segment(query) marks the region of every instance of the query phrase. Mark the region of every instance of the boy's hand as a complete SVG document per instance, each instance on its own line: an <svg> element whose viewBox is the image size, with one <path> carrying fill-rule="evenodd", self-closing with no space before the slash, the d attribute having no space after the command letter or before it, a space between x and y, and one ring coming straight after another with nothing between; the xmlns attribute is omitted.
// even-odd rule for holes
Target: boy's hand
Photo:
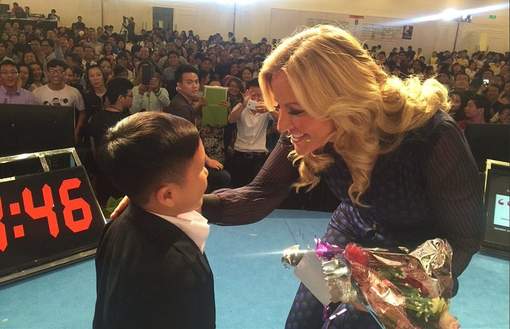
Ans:
<svg viewBox="0 0 510 329"><path fill-rule="evenodd" d="M129 198L126 195L117 206L114 210L110 216L110 219L115 219L126 209L130 202Z"/></svg>
<svg viewBox="0 0 510 329"><path fill-rule="evenodd" d="M264 102L257 102L257 104L255 110L256 113L267 113L268 111L267 107L266 107Z"/></svg>

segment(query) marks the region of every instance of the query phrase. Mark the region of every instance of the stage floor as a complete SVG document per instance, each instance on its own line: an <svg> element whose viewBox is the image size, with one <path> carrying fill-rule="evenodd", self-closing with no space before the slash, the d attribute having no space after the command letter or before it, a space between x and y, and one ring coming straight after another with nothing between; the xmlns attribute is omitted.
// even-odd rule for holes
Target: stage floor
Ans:
<svg viewBox="0 0 510 329"><path fill-rule="evenodd" d="M281 250L293 244L309 245L315 237L320 237L325 230L329 217L328 213L287 210L277 210L261 222L245 226L229 227L213 226L206 249L215 277L217 329L279 329L283 327L298 284L291 270L285 269L280 262ZM95 270L93 260L88 260L0 288L0 329L80 329L91 328L95 299ZM509 261L477 254L461 277L459 293L452 301L452 313L459 318L462 329L510 329L509 311Z"/></svg>

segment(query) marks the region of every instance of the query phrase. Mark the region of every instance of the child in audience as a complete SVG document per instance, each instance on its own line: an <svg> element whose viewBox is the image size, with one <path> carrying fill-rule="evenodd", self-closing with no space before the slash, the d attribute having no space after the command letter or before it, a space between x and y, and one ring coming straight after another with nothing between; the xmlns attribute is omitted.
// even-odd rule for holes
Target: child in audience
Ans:
<svg viewBox="0 0 510 329"><path fill-rule="evenodd" d="M194 210L201 207L202 196L207 186L207 170L205 166L205 152L197 130L193 124L182 118L164 113L152 112L139 112L122 120L106 134L105 141L98 154L100 165L118 189L130 197L131 203L128 209L117 219L107 224L103 234L96 254L97 294L93 328L124 329L147 328L210 329L215 328L215 308L213 278L204 250L209 231L207 220Z"/></svg>
<svg viewBox="0 0 510 329"><path fill-rule="evenodd" d="M236 123L237 127L237 134L234 146L234 153L232 159L232 184L234 187L243 186L249 183L256 175L267 158L268 152L266 145L267 130L270 120L277 118L277 111L269 112L263 103L261 90L257 79L253 79L247 83L247 88L246 95L243 102L236 105L230 114L228 119L230 123Z"/></svg>

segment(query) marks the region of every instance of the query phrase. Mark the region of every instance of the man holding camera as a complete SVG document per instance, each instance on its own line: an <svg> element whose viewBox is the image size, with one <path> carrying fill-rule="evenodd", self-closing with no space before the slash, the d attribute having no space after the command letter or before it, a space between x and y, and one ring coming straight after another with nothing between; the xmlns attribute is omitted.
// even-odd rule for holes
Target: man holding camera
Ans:
<svg viewBox="0 0 510 329"><path fill-rule="evenodd" d="M152 76L144 76L142 73L142 82L137 86L133 88L133 103L130 112L133 113L145 111L150 111L161 112L170 105L170 100L168 92L165 88L161 87L161 78L159 73L153 73Z"/></svg>

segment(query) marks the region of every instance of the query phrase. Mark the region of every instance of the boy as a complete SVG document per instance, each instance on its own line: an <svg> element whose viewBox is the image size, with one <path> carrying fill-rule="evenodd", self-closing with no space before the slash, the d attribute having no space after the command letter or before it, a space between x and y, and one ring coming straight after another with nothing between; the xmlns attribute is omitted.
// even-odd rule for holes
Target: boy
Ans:
<svg viewBox="0 0 510 329"><path fill-rule="evenodd" d="M253 79L247 83L247 89L243 103L237 104L231 112L228 118L229 123L236 123L237 127L237 134L234 146L234 151L231 168L232 184L235 187L243 186L249 183L255 177L265 161L267 157L268 151L266 147L266 137L268 125L271 119L277 120L277 111L269 112L262 101L262 93L257 79Z"/></svg>
<svg viewBox="0 0 510 329"><path fill-rule="evenodd" d="M132 203L119 218L107 224L96 253L97 297L93 328L124 329L152 328L207 329L215 328L215 310L213 276L204 252L205 243L209 232L207 220L194 210L201 206L202 196L207 186L207 171L204 166L205 154L198 132L193 124L184 119L169 114L153 112L141 112L124 119L107 132L103 146L98 152L100 164L109 175L118 189L130 197Z"/></svg>

